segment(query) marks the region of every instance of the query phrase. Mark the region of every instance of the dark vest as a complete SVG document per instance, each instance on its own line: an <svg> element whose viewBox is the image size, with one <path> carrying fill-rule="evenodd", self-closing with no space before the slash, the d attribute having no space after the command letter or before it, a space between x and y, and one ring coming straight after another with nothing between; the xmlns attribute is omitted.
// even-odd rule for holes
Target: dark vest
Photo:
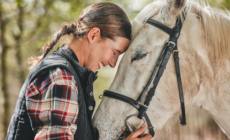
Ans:
<svg viewBox="0 0 230 140"><path fill-rule="evenodd" d="M65 69L73 75L78 86L78 97L79 111L77 120L76 125L77 123L77 130L74 136L75 140L98 140L98 131L94 128L93 128L91 120L95 105L95 101L93 95L93 83L96 78L96 74L88 69L79 65L79 63L70 56L63 48L59 48L58 50L49 55L43 60L30 72L25 81L21 89L11 121L9 126L7 135L5 140L34 140L35 134L31 127L31 124L27 114L25 98L26 90L31 82L37 78L41 74L50 70L50 69L59 67Z"/></svg>

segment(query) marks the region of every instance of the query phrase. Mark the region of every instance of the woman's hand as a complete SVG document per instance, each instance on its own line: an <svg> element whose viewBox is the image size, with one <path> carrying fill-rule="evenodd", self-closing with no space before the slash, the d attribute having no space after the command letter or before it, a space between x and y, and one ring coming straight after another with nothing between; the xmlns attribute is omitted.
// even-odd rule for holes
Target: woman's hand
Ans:
<svg viewBox="0 0 230 140"><path fill-rule="evenodd" d="M146 126L144 123L138 130L128 136L125 140L151 140L152 138L152 136L150 134L146 135L145 136L141 138L136 138L143 133L144 133Z"/></svg>

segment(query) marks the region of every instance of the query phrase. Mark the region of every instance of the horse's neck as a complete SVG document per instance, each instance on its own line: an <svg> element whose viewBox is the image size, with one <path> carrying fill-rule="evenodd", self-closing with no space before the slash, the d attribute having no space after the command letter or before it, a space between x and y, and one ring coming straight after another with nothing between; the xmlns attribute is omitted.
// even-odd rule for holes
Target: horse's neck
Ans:
<svg viewBox="0 0 230 140"><path fill-rule="evenodd" d="M180 57L181 71L183 87L187 106L196 106L205 110L208 111L215 120L220 126L226 132L229 137L230 135L230 110L229 106L230 100L230 66L229 60L217 60L214 56L214 52L210 52L212 51L210 44L209 45L204 41L198 41L202 35L202 31L200 35L194 33L190 33L190 35L194 34L193 38L181 38L186 42L182 42L178 45L181 50Z"/></svg>

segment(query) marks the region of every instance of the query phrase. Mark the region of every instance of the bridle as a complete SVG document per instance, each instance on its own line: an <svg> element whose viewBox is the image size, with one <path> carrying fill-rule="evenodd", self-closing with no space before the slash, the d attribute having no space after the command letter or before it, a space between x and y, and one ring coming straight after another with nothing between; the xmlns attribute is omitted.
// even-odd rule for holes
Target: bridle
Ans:
<svg viewBox="0 0 230 140"><path fill-rule="evenodd" d="M186 122L185 109L183 91L182 87L181 76L180 71L178 50L177 45L177 41L180 35L182 24L181 18L178 17L176 23L175 27L172 29L154 20L150 19L148 19L146 23L147 23L156 27L160 29L166 33L170 35L170 37L168 41L165 45L162 51L148 82L144 89L138 98L135 100L131 98L111 91L105 90L103 96L107 96L108 97L117 99L127 103L131 105L139 111L138 118L140 119L144 118L146 121L151 135L154 136L155 133L152 125L146 112L150 103L150 102L155 94L155 92L156 88L165 69L169 59L172 53L174 54L175 65L178 84L179 94L181 106L181 111L182 115L180 117L180 122L182 126L186 125ZM145 101L143 101L143 99L147 93L147 92L152 82L152 86L147 95ZM185 12L183 12L183 17L185 20ZM144 102L143 104L141 103Z"/></svg>

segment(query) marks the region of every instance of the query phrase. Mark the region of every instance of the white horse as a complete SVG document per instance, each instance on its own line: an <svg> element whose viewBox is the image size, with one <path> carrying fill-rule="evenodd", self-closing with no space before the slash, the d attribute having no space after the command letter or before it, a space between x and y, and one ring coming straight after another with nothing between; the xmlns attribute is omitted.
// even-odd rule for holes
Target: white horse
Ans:
<svg viewBox="0 0 230 140"><path fill-rule="evenodd" d="M129 48L122 59L118 71L112 84L109 90L128 96L135 99L139 96L146 84L151 74L165 43L166 43L170 35L155 27L145 23L150 18L155 20L171 28L175 26L176 19L182 12L186 5L187 15L182 27L181 34L178 40L178 44L180 59L180 65L183 88L186 108L186 111L193 106L204 109L208 113L209 113L227 136L230 137L230 36L230 15L219 10L206 6L201 6L200 3L190 0L157 0L143 9L136 17L133 24L133 40ZM147 113L155 130L162 129L166 123L174 117L178 118L181 111L174 60L171 56L163 75L156 89L155 95L152 100L148 109ZM100 139L105 140L109 140L118 139L121 133L126 129L125 120L129 115L137 115L138 111L132 106L122 101L107 97L104 97L94 117L94 125L99 129L100 135ZM137 55L142 56L137 60L131 62ZM138 120L133 121L137 124Z"/></svg>

